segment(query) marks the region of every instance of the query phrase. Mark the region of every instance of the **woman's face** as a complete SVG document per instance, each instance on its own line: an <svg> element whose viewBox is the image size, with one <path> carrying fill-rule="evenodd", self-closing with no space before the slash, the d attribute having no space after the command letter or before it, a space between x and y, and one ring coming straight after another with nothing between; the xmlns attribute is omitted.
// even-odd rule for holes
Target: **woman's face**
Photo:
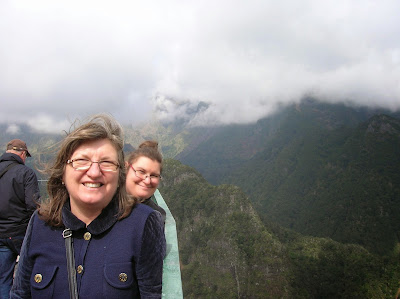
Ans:
<svg viewBox="0 0 400 299"><path fill-rule="evenodd" d="M71 211L76 215L85 211L100 212L109 204L117 190L119 177L119 168L114 171L102 171L98 163L93 163L88 170L77 170L73 168L73 164L67 164L63 178L70 197ZM81 144L75 151L70 158L70 160L83 159L89 160L93 162L108 161L118 164L118 155L116 150L109 139L101 139L100 140L90 141Z"/></svg>
<svg viewBox="0 0 400 299"><path fill-rule="evenodd" d="M139 199L146 199L152 196L156 190L159 184L160 179L159 179L161 168L160 163L154 160L142 156L132 163L132 165L127 165L127 169L126 188L128 193Z"/></svg>

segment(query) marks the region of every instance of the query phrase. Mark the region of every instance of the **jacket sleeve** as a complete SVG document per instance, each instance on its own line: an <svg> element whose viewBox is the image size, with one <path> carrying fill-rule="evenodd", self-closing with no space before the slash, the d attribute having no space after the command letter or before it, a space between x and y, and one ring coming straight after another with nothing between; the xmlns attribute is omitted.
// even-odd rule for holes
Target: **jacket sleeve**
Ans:
<svg viewBox="0 0 400 299"><path fill-rule="evenodd" d="M36 211L31 218L25 235L24 240L20 254L20 258L10 294L10 299L14 299L31 298L31 294L30 279L33 267L33 263L30 259L28 254L31 241L33 223L35 216L37 212Z"/></svg>
<svg viewBox="0 0 400 299"><path fill-rule="evenodd" d="M36 210L37 204L40 198L40 194L37 177L35 173L32 169L28 169L30 170L26 172L24 179L25 193L25 201L27 209L31 213L32 213Z"/></svg>
<svg viewBox="0 0 400 299"><path fill-rule="evenodd" d="M161 214L154 210L147 219L145 224L139 260L137 261L136 270L140 294L142 299L149 298L161 298L162 290L163 258L164 260L166 253L166 243L164 231L164 225L162 221Z"/></svg>

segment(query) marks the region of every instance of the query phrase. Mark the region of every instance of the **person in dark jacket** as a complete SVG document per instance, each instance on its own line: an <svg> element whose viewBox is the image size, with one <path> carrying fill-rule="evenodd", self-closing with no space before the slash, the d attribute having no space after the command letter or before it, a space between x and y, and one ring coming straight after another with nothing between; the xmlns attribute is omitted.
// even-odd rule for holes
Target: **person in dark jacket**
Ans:
<svg viewBox="0 0 400 299"><path fill-rule="evenodd" d="M0 174L2 174L0 181L0 298L9 298L9 293L12 285L13 275L17 257L20 253L22 243L30 217L35 210L39 199L39 190L38 181L35 172L30 168L25 165L26 158L31 156L25 142L19 139L14 139L7 143L6 151L0 158Z"/></svg>
<svg viewBox="0 0 400 299"><path fill-rule="evenodd" d="M31 217L22 248L18 267L11 292L11 298L70 298L69 279L76 281L75 288L71 288L71 294L76 294L81 298L161 298L163 261L166 249L166 244L161 216L148 206L137 203L136 199L128 195L125 188L126 171L124 166L123 139L121 126L110 116L101 114L93 117L86 123L69 133L64 140L52 166L47 188L49 197ZM66 255L66 248L70 248L66 241L71 240L66 233L72 231L72 244L74 261ZM74 265L68 267L68 260Z"/></svg>
<svg viewBox="0 0 400 299"><path fill-rule="evenodd" d="M160 212L162 216L165 225L166 214L165 210L158 205L153 199L153 196L161 180L162 166L162 155L158 149L158 142L149 140L140 144L138 148L130 154L127 162L126 163L127 173L126 188L128 193L140 200L140 202L147 205Z"/></svg>

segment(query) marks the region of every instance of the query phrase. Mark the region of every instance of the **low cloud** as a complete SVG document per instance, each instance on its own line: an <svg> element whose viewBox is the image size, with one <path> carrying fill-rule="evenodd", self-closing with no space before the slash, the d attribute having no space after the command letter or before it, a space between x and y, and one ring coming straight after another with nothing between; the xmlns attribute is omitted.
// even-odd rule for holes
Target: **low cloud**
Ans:
<svg viewBox="0 0 400 299"><path fill-rule="evenodd" d="M38 130L58 132L62 129L68 129L74 119L101 112L111 113L123 124L134 124L147 120L156 112L162 119L189 118L194 125L254 121L272 112L278 105L297 102L307 94L331 102L346 102L395 110L400 109L400 22L398 15L400 4L397 0L389 1L326 1L308 0L300 2L286 0L277 2L256 0L242 1L151 1L140 3L129 1L45 1L33 2L23 0L0 2L0 37L4 46L0 51L0 96L1 102L0 119L4 122L23 122ZM200 103L208 103L198 114L189 113Z"/></svg>
<svg viewBox="0 0 400 299"><path fill-rule="evenodd" d="M19 126L15 124L12 124L8 126L6 130L6 133L9 134L18 134L20 132L20 128Z"/></svg>

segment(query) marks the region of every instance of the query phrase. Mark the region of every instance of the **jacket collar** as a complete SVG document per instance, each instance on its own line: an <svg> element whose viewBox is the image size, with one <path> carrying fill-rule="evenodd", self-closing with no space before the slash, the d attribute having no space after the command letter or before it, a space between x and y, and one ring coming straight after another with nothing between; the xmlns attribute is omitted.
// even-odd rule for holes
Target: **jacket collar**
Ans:
<svg viewBox="0 0 400 299"><path fill-rule="evenodd" d="M71 211L69 201L63 206L62 213L62 217L65 227L69 228L73 231L85 229L94 235L98 235L104 232L114 225L118 218L118 208L117 199L115 196L108 206L104 208L100 215L95 219L86 227L85 223L77 218Z"/></svg>
<svg viewBox="0 0 400 299"><path fill-rule="evenodd" d="M6 161L10 161L17 162L24 165L24 163L20 156L17 155L12 153L4 153L0 158L0 162Z"/></svg>

